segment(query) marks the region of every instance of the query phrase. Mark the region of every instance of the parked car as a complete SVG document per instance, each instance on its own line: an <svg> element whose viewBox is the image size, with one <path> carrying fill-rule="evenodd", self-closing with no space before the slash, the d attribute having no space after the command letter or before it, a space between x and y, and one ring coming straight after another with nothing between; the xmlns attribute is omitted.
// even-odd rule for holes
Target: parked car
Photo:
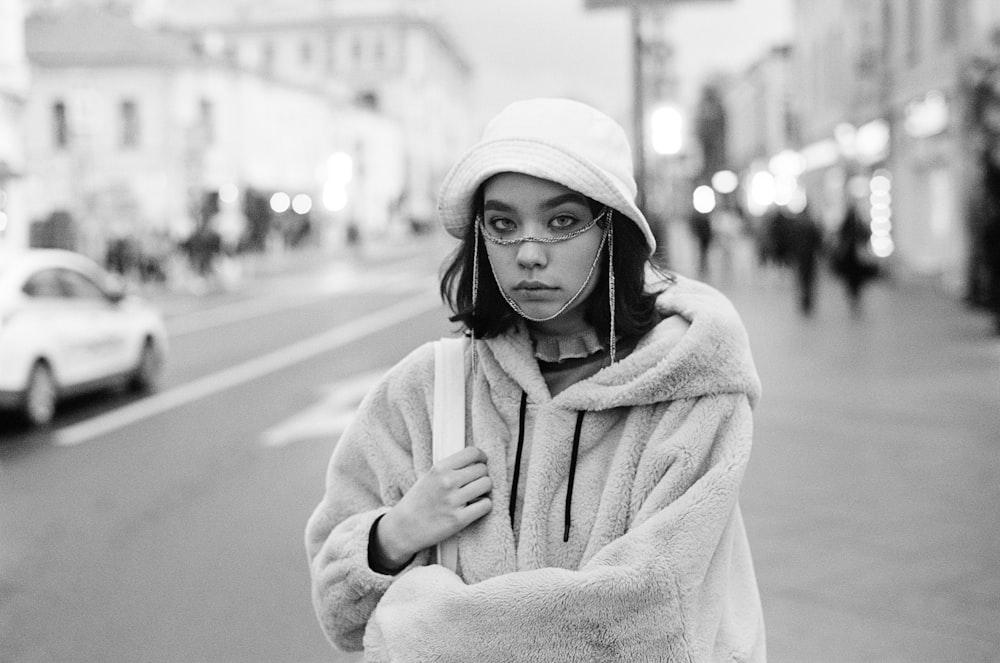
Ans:
<svg viewBox="0 0 1000 663"><path fill-rule="evenodd" d="M163 317L150 303L135 295L127 294L123 282L83 255L59 249L28 249L11 253L0 253L0 408L18 412L32 425L40 426L52 422L58 402L65 396L123 385L139 392L155 389L166 359L168 340Z"/></svg>

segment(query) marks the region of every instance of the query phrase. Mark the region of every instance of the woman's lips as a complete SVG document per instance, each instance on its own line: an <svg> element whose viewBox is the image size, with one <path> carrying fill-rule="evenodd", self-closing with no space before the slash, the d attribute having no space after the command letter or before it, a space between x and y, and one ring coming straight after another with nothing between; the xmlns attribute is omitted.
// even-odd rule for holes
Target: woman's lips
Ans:
<svg viewBox="0 0 1000 663"><path fill-rule="evenodd" d="M556 288L542 282L534 281L520 281L514 288L515 290L522 291L534 291L555 290Z"/></svg>
<svg viewBox="0 0 1000 663"><path fill-rule="evenodd" d="M514 288L516 295L523 300L534 301L546 300L559 289L539 281L520 281Z"/></svg>

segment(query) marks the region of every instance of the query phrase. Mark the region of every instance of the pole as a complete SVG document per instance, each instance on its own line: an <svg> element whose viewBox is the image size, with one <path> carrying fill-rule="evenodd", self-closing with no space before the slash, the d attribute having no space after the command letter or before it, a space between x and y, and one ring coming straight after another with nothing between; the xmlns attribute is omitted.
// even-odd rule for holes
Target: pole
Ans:
<svg viewBox="0 0 1000 663"><path fill-rule="evenodd" d="M645 204L646 170L644 124L645 124L643 70L642 62L643 58L643 44L641 28L641 9L638 3L631 5L631 23L633 54L633 120L635 171L638 192L637 190L636 205L645 213Z"/></svg>

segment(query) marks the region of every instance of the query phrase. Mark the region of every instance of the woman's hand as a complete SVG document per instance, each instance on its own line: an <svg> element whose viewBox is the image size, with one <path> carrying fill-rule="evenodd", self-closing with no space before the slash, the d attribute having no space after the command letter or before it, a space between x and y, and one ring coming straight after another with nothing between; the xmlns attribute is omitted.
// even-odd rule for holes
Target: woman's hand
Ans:
<svg viewBox="0 0 1000 663"><path fill-rule="evenodd" d="M424 476L420 477L400 501L381 518L375 531L374 543L379 560L389 568L402 568L414 554L447 539L490 512L492 503L488 495L492 488L492 482L487 473L485 453L475 447L467 447L439 461Z"/></svg>

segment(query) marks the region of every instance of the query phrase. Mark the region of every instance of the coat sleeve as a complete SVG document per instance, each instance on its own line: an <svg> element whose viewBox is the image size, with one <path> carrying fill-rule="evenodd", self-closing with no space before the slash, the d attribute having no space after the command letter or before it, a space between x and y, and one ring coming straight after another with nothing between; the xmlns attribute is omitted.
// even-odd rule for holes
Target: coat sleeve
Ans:
<svg viewBox="0 0 1000 663"><path fill-rule="evenodd" d="M672 404L684 414L663 418L645 449L631 490L638 491L627 533L602 548L578 570L547 568L506 574L469 586L439 565L415 569L399 578L384 595L370 619L365 638L366 660L377 661L649 661L758 661L763 659L763 630L757 590L737 504L738 489L746 466L752 433L749 401L744 394L723 394Z"/></svg>
<svg viewBox="0 0 1000 663"><path fill-rule="evenodd" d="M426 386L433 383L433 349L425 345L391 370L363 401L354 420L341 437L328 465L325 495L308 520L305 533L305 544L310 568L313 605L321 626L331 643L343 650L359 650L369 616L387 589L399 576L384 575L371 570L368 561L368 542L371 529L376 520L398 501L416 478L413 456L413 444L428 444L430 437L430 399ZM402 572L428 562L428 552L419 554Z"/></svg>

